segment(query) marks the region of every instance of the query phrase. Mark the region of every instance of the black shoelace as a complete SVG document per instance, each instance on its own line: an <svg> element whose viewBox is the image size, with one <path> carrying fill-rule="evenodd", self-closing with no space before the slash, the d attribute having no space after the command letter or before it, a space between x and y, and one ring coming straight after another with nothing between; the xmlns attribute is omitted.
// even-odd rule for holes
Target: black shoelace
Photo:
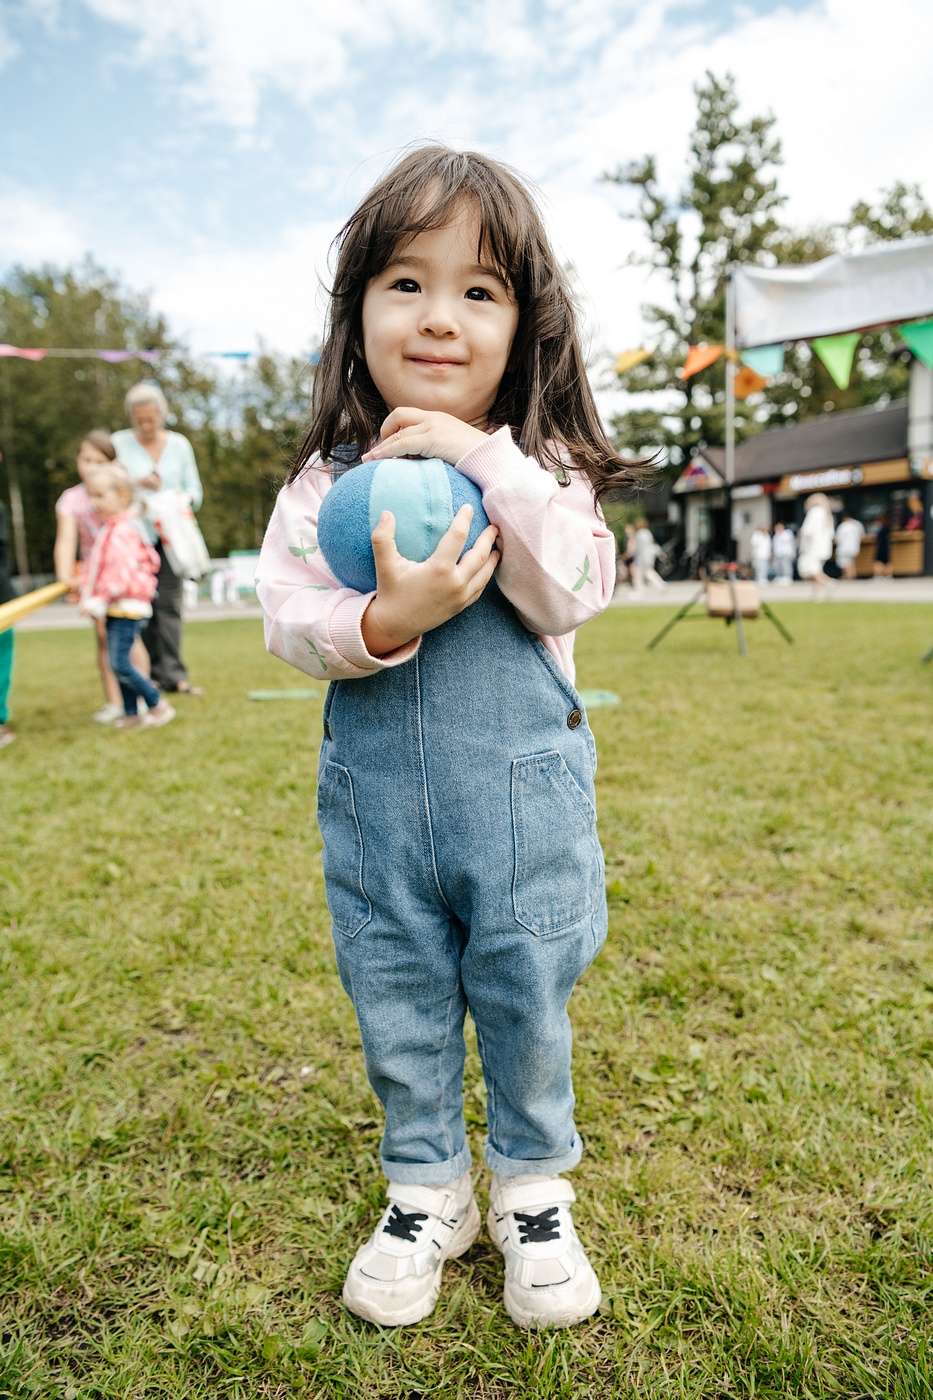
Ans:
<svg viewBox="0 0 933 1400"><path fill-rule="evenodd" d="M558 1207L554 1206L537 1214L528 1214L515 1212L515 1218L519 1225L519 1236L521 1244L547 1242L560 1238L560 1227L557 1219Z"/></svg>
<svg viewBox="0 0 933 1400"><path fill-rule="evenodd" d="M416 1233L422 1229L420 1222L428 1219L428 1214L419 1212L406 1213L393 1203L390 1216L384 1227L384 1232L391 1236L411 1242L415 1241Z"/></svg>

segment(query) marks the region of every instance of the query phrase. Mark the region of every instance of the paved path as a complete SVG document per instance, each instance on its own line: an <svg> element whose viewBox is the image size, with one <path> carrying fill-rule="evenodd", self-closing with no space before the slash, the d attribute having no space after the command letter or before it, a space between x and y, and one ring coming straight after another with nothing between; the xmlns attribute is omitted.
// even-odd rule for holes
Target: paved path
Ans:
<svg viewBox="0 0 933 1400"><path fill-rule="evenodd" d="M89 627L91 623L79 613L76 606L57 602L33 612L16 627L18 631L39 631ZM217 607L206 601L196 609L185 614L185 624L247 618L260 619L263 613L257 603L251 603L240 606L227 606Z"/></svg>
<svg viewBox="0 0 933 1400"><path fill-rule="evenodd" d="M838 581L823 593L822 601L890 602L933 603L933 576L902 579ZM639 599L628 585L617 587L612 606L631 607L659 606L681 607L697 594L700 586L696 580L671 583L665 593L647 589ZM810 583L795 581L788 586L779 586L773 583L761 586L761 597L774 606L783 602L814 602L814 589Z"/></svg>
<svg viewBox="0 0 933 1400"><path fill-rule="evenodd" d="M892 602L933 604L933 576L910 579L840 581L833 585L824 601ZM681 607L695 595L700 585L695 580L671 583L664 594L649 589L638 599L627 585L617 588L612 605L619 607ZM53 630L90 626L74 607L57 601L29 615L17 628L21 631ZM239 606L216 606L206 600L184 618L190 624L237 619L260 619L263 613L256 603L244 603ZM814 590L809 583L794 582L788 588L770 584L762 587L762 598L771 603L814 601Z"/></svg>

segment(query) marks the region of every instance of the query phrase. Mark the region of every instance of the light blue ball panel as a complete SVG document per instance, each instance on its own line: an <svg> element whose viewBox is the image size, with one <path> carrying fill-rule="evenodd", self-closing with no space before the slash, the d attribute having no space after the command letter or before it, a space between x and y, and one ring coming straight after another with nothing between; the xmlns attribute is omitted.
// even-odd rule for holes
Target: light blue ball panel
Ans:
<svg viewBox="0 0 933 1400"><path fill-rule="evenodd" d="M462 505L471 504L474 512L465 548L471 547L488 523L480 490L454 467L437 459L386 459L354 466L340 474L322 500L318 522L318 543L330 568L341 583L360 592L374 592L377 583L370 536L383 511L389 510L396 519L396 545L402 556L421 563L431 555Z"/></svg>
<svg viewBox="0 0 933 1400"><path fill-rule="evenodd" d="M396 547L403 557L416 562L428 559L453 520L452 490L445 463L437 459L419 460L387 459L376 464L369 495L369 519L370 533L374 530L383 511L391 511L396 521Z"/></svg>

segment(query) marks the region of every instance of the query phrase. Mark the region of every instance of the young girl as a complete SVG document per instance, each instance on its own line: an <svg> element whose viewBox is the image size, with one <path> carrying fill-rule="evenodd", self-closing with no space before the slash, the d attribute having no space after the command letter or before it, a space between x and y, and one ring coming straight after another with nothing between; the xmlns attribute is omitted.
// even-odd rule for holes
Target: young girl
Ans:
<svg viewBox="0 0 933 1400"><path fill-rule="evenodd" d="M151 601L155 593L159 556L144 540L132 516L134 489L128 474L119 461L89 470L85 479L91 504L103 521L88 558L81 594L81 610L90 617L105 618L109 665L119 684L124 712L115 722L115 728L136 728L162 726L175 717L174 709L163 699L149 678L132 666L131 651L144 619L151 615ZM140 696L148 708L145 716L137 713Z"/></svg>
<svg viewBox="0 0 933 1400"><path fill-rule="evenodd" d="M54 558L57 580L73 584L74 590L70 600L75 601L79 595L80 579L79 561L85 561L104 522L92 506L85 482L88 473L93 469L113 462L117 456L109 435L105 430L95 429L88 433L79 446L76 464L80 481L63 492L56 503L57 532L54 547ZM109 724L124 713L119 685L109 665L104 618L95 620L98 665L106 703L91 717L98 723ZM132 659L137 669L148 675L149 659L141 640L134 642Z"/></svg>
<svg viewBox="0 0 933 1400"><path fill-rule="evenodd" d="M582 1157L574 1121L568 998L606 936L604 874L594 809L595 746L573 680L573 631L608 605L614 586L614 541L595 502L626 477L594 410L565 281L527 190L510 171L483 156L430 146L410 153L377 185L343 229L310 433L268 526L258 572L269 649L301 670L329 682L318 788L326 886L340 975L358 1016L369 1078L386 1111L381 1160L388 1182L388 1209L350 1266L342 1298L352 1312L383 1325L410 1324L430 1314L437 1300L444 1260L466 1252L480 1229L463 1118L464 1020L468 1010L475 1024L488 1095L487 1163L493 1171L488 1229L505 1258L505 1307L519 1325L571 1325L597 1310L601 1290L569 1217L575 1190L562 1176ZM317 511L337 472L368 459L411 456L444 458L480 487L490 525L461 559L472 512L464 506L429 560L412 564L394 549L394 517L384 512L372 536L378 577L375 593L360 594L338 584L316 543Z"/></svg>

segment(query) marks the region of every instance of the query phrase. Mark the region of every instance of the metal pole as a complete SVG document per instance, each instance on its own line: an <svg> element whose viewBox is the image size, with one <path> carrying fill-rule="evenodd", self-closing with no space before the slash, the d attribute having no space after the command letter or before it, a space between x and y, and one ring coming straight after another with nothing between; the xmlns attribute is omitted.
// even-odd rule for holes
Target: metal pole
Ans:
<svg viewBox="0 0 933 1400"><path fill-rule="evenodd" d="M735 472L735 394L734 390L735 368L734 356L735 346L735 291L731 266L727 271L725 309L725 340L726 356L725 379L725 472L728 527L730 543L730 556L733 552L732 545L734 541L732 525L732 490Z"/></svg>

